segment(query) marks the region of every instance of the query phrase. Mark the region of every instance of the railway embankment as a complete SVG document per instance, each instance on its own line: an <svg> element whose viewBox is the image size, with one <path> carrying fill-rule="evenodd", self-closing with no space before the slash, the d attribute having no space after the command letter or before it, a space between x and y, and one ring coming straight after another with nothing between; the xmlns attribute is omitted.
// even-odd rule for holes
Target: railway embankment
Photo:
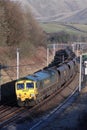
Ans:
<svg viewBox="0 0 87 130"><path fill-rule="evenodd" d="M21 129L22 130L32 130L30 129L34 130L41 129L41 130L46 128L47 130L47 126L50 130L50 127L45 125L50 123L49 121L52 121L51 123L53 124L52 122L53 122L55 118L51 118L52 116L55 117L53 116L57 117L56 116L60 118L60 116L56 114L58 108L58 112L59 110L60 112L59 108L60 109L62 105L61 104L63 101L64 103L66 106L66 103L68 100L67 99L68 97L69 96L71 95L78 85L78 73L74 78L72 82L66 84L65 86L66 86L65 88L63 87L60 92L56 93L56 95L53 94L48 101L48 99L42 104L41 102L41 106L40 104L38 109L38 106L34 108L33 109L31 114L30 116L30 112L28 109L27 112L21 115L20 114L20 119L18 119L13 122L12 122L5 127L1 128L1 130L10 130L10 128L17 130ZM53 126L53 127L55 126L54 124ZM66 102L65 101L66 100L67 100L67 101ZM65 108L64 109L65 111ZM45 127L42 127L43 126Z"/></svg>
<svg viewBox="0 0 87 130"><path fill-rule="evenodd" d="M63 111L62 111L59 113L56 112L56 114L52 120L47 120L46 124L45 122L43 126L38 129L41 130L39 129L44 130L50 130L48 129L55 130L53 129L58 130L87 130L87 84L86 87L85 85L83 89L82 87L82 91L80 93L76 92L78 93L73 97L75 99L71 99L69 104L68 107L64 108Z"/></svg>

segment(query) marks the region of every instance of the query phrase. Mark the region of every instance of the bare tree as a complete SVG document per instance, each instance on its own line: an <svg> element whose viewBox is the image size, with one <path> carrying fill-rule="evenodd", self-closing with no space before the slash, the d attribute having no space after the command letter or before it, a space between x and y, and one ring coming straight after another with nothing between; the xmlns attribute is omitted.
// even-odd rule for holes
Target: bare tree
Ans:
<svg viewBox="0 0 87 130"><path fill-rule="evenodd" d="M0 3L1 6L3 11L2 15L0 15L0 20L1 24L0 24L2 27L2 34L0 38L0 41L3 34L3 38L5 43L4 45L9 46L12 48L8 50L10 51L9 56L10 54L10 53L14 56L15 56L15 52L11 51L13 46L13 51L15 47L20 47L22 51L23 55L24 56L29 54L33 52L32 51L34 52L34 49L40 45L42 46L44 45L45 47L46 43L46 38L45 34L41 28L35 20L32 15L31 11L29 9L26 11L23 9L20 3L16 1L15 3L15 1L7 0L1 0ZM1 30L1 26L0 28Z"/></svg>
<svg viewBox="0 0 87 130"><path fill-rule="evenodd" d="M7 42L6 40L7 45L12 45L16 44L14 45L21 43L19 42L23 41L24 37L24 32L23 34L24 30L24 25L23 14L20 8L21 8L19 3L13 2L9 0L4 1L6 0L3 1L4 5L5 17L7 24Z"/></svg>

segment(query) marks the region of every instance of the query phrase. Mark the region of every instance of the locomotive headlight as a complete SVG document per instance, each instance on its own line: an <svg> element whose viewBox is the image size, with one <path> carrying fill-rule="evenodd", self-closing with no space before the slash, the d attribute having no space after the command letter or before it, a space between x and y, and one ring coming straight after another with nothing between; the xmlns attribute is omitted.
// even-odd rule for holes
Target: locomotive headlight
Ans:
<svg viewBox="0 0 87 130"><path fill-rule="evenodd" d="M30 94L30 97L34 97L36 95L34 94Z"/></svg>
<svg viewBox="0 0 87 130"><path fill-rule="evenodd" d="M21 97L21 94L18 94L18 97Z"/></svg>

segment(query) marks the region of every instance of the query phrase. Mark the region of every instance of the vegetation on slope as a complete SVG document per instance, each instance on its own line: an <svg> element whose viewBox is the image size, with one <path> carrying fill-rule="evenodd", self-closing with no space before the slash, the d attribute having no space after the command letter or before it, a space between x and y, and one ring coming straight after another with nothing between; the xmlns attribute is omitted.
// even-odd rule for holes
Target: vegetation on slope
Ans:
<svg viewBox="0 0 87 130"><path fill-rule="evenodd" d="M33 17L29 9L28 11L23 10L23 9L20 3L11 1L9 0L0 0L0 46L4 46L17 47L15 48L20 47L23 51L23 55L27 50L28 54L30 51L31 53L32 47L33 49L39 46L40 45L45 46L46 40L45 33L44 35L43 31L36 22Z"/></svg>
<svg viewBox="0 0 87 130"><path fill-rule="evenodd" d="M46 51L44 48L46 45L46 36L42 29L35 20L32 15L29 9L29 7L27 10L23 8L23 5L17 1L7 0L0 0L0 63L8 67L2 71L2 79L3 79L2 83L5 82L9 81L9 77L12 81L12 79L16 79L16 66L17 62L16 55L16 49L19 48L20 56L20 77L21 77L28 74L33 72L40 68L42 65L45 59ZM40 65L41 63L41 66ZM36 66L37 65L39 66Z"/></svg>
<svg viewBox="0 0 87 130"><path fill-rule="evenodd" d="M83 24L72 24L58 23L53 22L49 23L40 23L40 24L43 29L48 35L48 39L52 41L52 42L55 41L60 43L63 42L61 43L74 42L87 42L87 25Z"/></svg>

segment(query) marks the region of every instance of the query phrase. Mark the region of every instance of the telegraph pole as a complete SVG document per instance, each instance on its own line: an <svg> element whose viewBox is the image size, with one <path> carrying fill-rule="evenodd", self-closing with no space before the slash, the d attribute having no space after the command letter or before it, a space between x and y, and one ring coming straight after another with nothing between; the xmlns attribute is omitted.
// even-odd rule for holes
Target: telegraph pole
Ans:
<svg viewBox="0 0 87 130"><path fill-rule="evenodd" d="M17 48L17 79L19 79L19 48Z"/></svg>
<svg viewBox="0 0 87 130"><path fill-rule="evenodd" d="M53 44L53 58L54 58L56 50L55 49L55 44Z"/></svg>
<svg viewBox="0 0 87 130"><path fill-rule="evenodd" d="M82 55L80 55L80 68L79 81L79 93L81 90L81 81L82 81L81 77L82 65Z"/></svg>
<svg viewBox="0 0 87 130"><path fill-rule="evenodd" d="M75 51L74 44L72 44L72 49L74 53Z"/></svg>
<svg viewBox="0 0 87 130"><path fill-rule="evenodd" d="M49 48L47 46L47 67L49 63Z"/></svg>

